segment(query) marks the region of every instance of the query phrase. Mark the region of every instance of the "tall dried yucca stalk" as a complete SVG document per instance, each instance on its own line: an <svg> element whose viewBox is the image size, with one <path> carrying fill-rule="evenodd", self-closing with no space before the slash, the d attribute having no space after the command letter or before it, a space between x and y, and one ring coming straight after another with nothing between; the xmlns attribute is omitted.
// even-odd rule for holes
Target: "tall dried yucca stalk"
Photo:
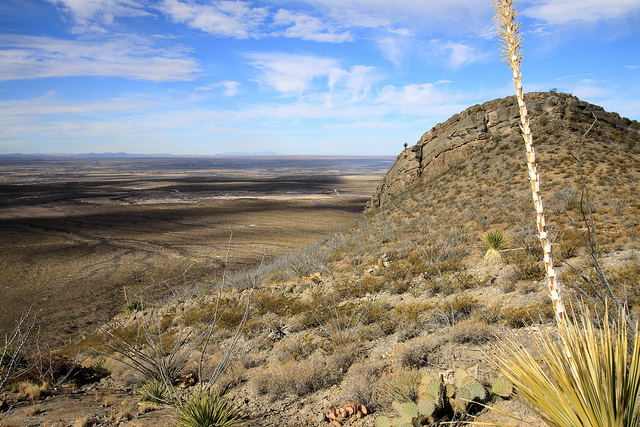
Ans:
<svg viewBox="0 0 640 427"><path fill-rule="evenodd" d="M551 253L551 243L546 233L544 212L540 190L540 185L533 144L533 137L530 129L528 115L522 88L520 66L522 58L521 47L522 40L519 34L520 25L516 20L517 12L513 6L514 0L497 0L492 4L495 9L494 18L498 26L498 35L502 41L501 45L503 49L504 61L508 63L513 73L513 81L515 85L521 120L521 127L527 155L527 163L534 204L536 211L537 228L544 255L544 261L548 282L548 288L558 324L564 324L566 313L560 296Z"/></svg>

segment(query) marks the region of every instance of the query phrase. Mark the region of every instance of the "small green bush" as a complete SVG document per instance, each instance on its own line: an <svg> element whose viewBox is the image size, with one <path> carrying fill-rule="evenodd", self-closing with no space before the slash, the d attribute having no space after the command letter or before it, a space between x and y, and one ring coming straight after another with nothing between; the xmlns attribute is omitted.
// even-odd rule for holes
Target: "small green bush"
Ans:
<svg viewBox="0 0 640 427"><path fill-rule="evenodd" d="M236 426L241 424L241 415L222 395L217 392L211 391L195 392L184 404L178 406L178 411L176 417L176 425L180 427L229 427Z"/></svg>
<svg viewBox="0 0 640 427"><path fill-rule="evenodd" d="M125 305L125 310L127 314L132 314L144 310L144 305L141 300L133 300L129 302L128 302L126 306Z"/></svg>

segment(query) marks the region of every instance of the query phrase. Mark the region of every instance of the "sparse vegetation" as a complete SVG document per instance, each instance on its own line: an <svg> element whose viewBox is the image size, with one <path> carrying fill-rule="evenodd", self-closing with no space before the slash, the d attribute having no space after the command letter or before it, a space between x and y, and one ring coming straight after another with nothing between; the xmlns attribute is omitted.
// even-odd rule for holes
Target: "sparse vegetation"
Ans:
<svg viewBox="0 0 640 427"><path fill-rule="evenodd" d="M423 414L420 423L443 421L460 422L483 403L500 394L487 356L493 343L515 328L553 329L554 312L544 291L545 267L523 164L517 122L509 119L478 134L470 117L488 124L487 115L515 107L514 98L472 107L438 129L447 134L461 125L471 137L427 167L415 182L406 176L402 190L387 181L379 208L375 203L355 222L295 253L296 238L278 240L273 251L270 245L253 246L252 238L265 231L263 225L289 209L266 201L271 217L243 213L234 232L234 250L242 261L227 260L219 246L221 225L210 221L218 211L195 208L208 225L206 236L219 243L203 244L194 258L209 260L187 265L174 244L183 235L181 245L193 245L191 229L173 217L141 232L153 237L164 226L173 241L160 249L171 254L167 278L141 271L120 281L112 320L95 335L102 341L91 344L104 358L86 352L91 338L71 339L63 351L70 360L80 360L94 378L111 373L105 383L126 386L130 397L138 393L183 408L202 393L224 393L228 402L241 402L246 418L272 425L282 420L315 423L320 415L362 405L376 410L376 417L398 418L399 412L392 402L419 404L421 380L425 370L450 393L448 404L432 401L438 420ZM586 261L581 226L574 228L566 215L581 216L581 193L573 151L590 124L587 105L566 94L528 94L530 123L537 137L538 156L546 192L555 195L547 207L547 232L556 254L554 267L562 274L565 302L598 301L596 275ZM637 182L640 178L640 153L634 132L601 119L584 140L583 172L594 188L591 194L594 222L603 228L598 240L605 275L615 295L627 304L634 319L640 312L638 253L639 245ZM141 413L165 418L176 406L120 404L122 396L110 396L102 416L114 423L137 417ZM453 367L463 366L486 396L466 396L467 404L452 401L460 389ZM17 341L5 347L3 378L8 360L16 360L10 380L33 360L34 349L15 352ZM323 205L314 214L325 229L344 216ZM490 247L502 255L494 263L481 261ZM230 202L221 223L226 227L237 206ZM266 253L264 267L253 271L247 266ZM602 147L602 140L615 137L623 142ZM185 222L195 220L191 211L179 210ZM129 309L123 310L123 285L129 295ZM257 206L245 200L240 204L249 211ZM157 269L156 259L149 255L149 269ZM156 251L144 245L137 254ZM235 328L246 319L242 335ZM477 185L478 173L484 174L483 185ZM15 403L23 409L29 398ZM107 402L100 394L96 402ZM38 378L32 384L43 387ZM228 353L231 344L237 351Z"/></svg>
<svg viewBox="0 0 640 427"><path fill-rule="evenodd" d="M196 393L190 397L187 401L178 407L178 413L176 417L177 425L181 427L232 427L240 424L241 416L239 412L220 394L210 390Z"/></svg>

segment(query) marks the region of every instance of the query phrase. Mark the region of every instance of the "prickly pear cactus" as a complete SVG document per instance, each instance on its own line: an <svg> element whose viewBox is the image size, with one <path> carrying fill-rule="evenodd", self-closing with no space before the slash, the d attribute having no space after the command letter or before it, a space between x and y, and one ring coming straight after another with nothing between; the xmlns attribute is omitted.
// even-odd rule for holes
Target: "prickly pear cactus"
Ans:
<svg viewBox="0 0 640 427"><path fill-rule="evenodd" d="M454 385L452 384L446 384L445 387L445 397L448 398L453 398L456 392L456 389Z"/></svg>
<svg viewBox="0 0 640 427"><path fill-rule="evenodd" d="M395 401L392 404L392 406L398 413L402 419L406 421L410 421L414 418L419 418L418 408L416 404L417 403L409 402L402 403Z"/></svg>
<svg viewBox="0 0 640 427"><path fill-rule="evenodd" d="M466 383L459 391L459 392L467 390L469 395L472 396L470 400L474 400L483 401L486 399L487 395L486 391L483 385L478 382L474 380Z"/></svg>
<svg viewBox="0 0 640 427"><path fill-rule="evenodd" d="M417 404L418 411L420 415L427 417L432 416L436 409L436 404L435 400L437 400L432 396L427 394L420 397Z"/></svg>
<svg viewBox="0 0 640 427"><path fill-rule="evenodd" d="M374 424L375 427L391 427L391 422L389 418L385 416L379 416L381 417L377 417Z"/></svg>
<svg viewBox="0 0 640 427"><path fill-rule="evenodd" d="M454 378L457 385L460 385L465 379L470 377L468 373L463 369L459 368L455 370L454 374Z"/></svg>
<svg viewBox="0 0 640 427"><path fill-rule="evenodd" d="M496 377L493 381L491 385L491 392L496 395L505 398L509 397L513 392L513 386L511 382L507 379L503 377Z"/></svg>

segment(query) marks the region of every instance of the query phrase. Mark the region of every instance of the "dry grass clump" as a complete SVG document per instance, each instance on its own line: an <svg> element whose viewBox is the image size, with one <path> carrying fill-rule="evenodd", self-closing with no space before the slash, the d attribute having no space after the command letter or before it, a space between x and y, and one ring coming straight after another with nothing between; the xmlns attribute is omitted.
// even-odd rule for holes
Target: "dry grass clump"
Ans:
<svg viewBox="0 0 640 427"><path fill-rule="evenodd" d="M47 384L39 384L34 382L28 381L22 381L15 384L14 388L17 393L17 400L28 400L35 401L39 400L41 395L47 388Z"/></svg>
<svg viewBox="0 0 640 427"><path fill-rule="evenodd" d="M433 337L419 337L407 342L398 349L398 359L402 367L409 369L418 369L429 365L434 352L438 349L441 344L441 340Z"/></svg>
<svg viewBox="0 0 640 427"><path fill-rule="evenodd" d="M342 384L344 392L343 397L343 401L351 401L375 409L381 407L380 394L381 390L380 381L381 378L389 368L388 363L384 361L367 359L367 360L353 364L350 368Z"/></svg>
<svg viewBox="0 0 640 427"><path fill-rule="evenodd" d="M24 414L29 417L32 417L38 415L43 411L41 405L36 403L32 403L32 404L24 408L23 409Z"/></svg>
<svg viewBox="0 0 640 427"><path fill-rule="evenodd" d="M356 345L349 345L335 348L332 354L326 355L317 352L308 358L300 361L293 360L283 363L273 362L264 368L254 372L250 377L259 394L268 394L273 398L283 397L287 395L303 396L320 389L327 388L339 383L357 356L359 351Z"/></svg>
<svg viewBox="0 0 640 427"><path fill-rule="evenodd" d="M497 329L482 320L474 319L467 319L455 324L455 325L450 328L447 335L450 341L457 344L469 344L480 345L493 340L496 338Z"/></svg>
<svg viewBox="0 0 640 427"><path fill-rule="evenodd" d="M501 320L508 326L515 328L519 328L531 325L543 321L547 321L553 319L554 313L552 306L547 302L537 302L537 303L518 305L520 306L508 306L502 307L500 315Z"/></svg>
<svg viewBox="0 0 640 427"><path fill-rule="evenodd" d="M380 396L381 400L384 404L389 405L394 401L401 402L417 402L419 394L418 389L422 376L420 372L416 370L407 370L401 369L382 376L381 381L381 387Z"/></svg>
<svg viewBox="0 0 640 427"><path fill-rule="evenodd" d="M279 363L285 363L291 361L300 361L307 358L320 347L320 338L314 335L306 332L302 332L300 333L292 334L280 340L275 344L271 353L271 357Z"/></svg>

